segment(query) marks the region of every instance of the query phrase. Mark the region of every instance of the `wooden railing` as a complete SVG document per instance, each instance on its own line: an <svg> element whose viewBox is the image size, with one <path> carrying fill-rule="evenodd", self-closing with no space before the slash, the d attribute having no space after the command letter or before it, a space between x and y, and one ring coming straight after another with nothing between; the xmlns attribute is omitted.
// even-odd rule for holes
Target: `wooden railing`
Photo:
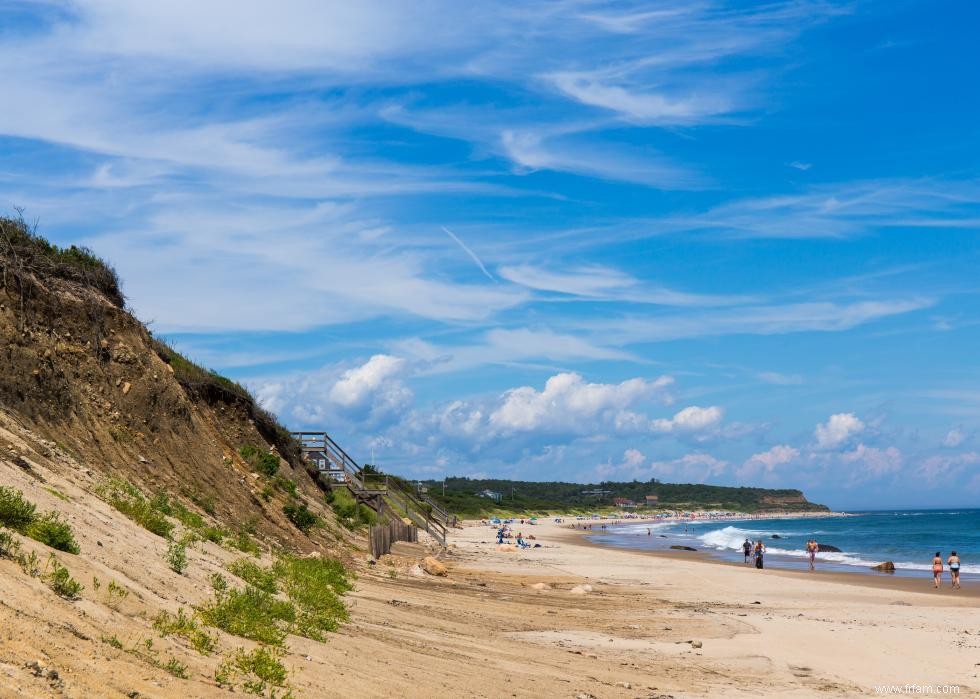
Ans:
<svg viewBox="0 0 980 699"><path fill-rule="evenodd" d="M318 462L315 467L320 474L326 474L331 483L344 483L358 499L367 503L381 514L385 499L389 500L398 517L406 517L416 526L425 530L442 545L446 544L447 529L455 523L456 518L429 497L414 492L397 478L378 473L367 472L355 461L326 432L296 432L291 435L300 442L305 457L310 461L314 454L327 462L321 466Z"/></svg>

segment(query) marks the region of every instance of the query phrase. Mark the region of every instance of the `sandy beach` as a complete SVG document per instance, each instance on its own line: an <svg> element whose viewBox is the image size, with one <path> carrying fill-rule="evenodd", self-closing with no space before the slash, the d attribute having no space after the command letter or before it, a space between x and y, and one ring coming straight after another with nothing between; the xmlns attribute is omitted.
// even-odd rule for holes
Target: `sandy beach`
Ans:
<svg viewBox="0 0 980 699"><path fill-rule="evenodd" d="M906 692L956 686L960 696L976 695L980 688L980 610L975 589L933 591L930 580L748 569L707 560L606 549L591 545L578 533L547 522L532 528L542 549L499 551L489 527L470 523L455 534L446 561L450 568L447 579L368 581L357 591L356 626L366 623L366 611L388 603L383 637L400 636L413 647L424 644L425 666L455 680L446 684L456 696L678 697L697 696L844 696L881 694L875 687L892 686ZM439 696L441 689L415 677L405 696ZM423 617L443 633L405 628ZM410 655L390 657L392 672L409 662Z"/></svg>

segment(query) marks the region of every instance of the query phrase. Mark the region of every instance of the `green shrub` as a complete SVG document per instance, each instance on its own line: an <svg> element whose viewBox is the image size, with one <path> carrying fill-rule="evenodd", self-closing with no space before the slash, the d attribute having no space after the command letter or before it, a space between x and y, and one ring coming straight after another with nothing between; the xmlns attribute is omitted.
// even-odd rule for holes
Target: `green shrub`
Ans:
<svg viewBox="0 0 980 699"><path fill-rule="evenodd" d="M255 469L260 473L269 477L274 477L278 471L279 467L279 458L275 455L271 453L263 453L258 459L255 465Z"/></svg>
<svg viewBox="0 0 980 699"><path fill-rule="evenodd" d="M154 620L153 627L164 637L170 635L176 635L186 638L198 653L207 656L214 652L216 645L216 638L202 630L194 618L186 615L183 609L179 609L176 616L172 615L165 611L161 612Z"/></svg>
<svg viewBox="0 0 980 699"><path fill-rule="evenodd" d="M242 459L251 465L252 461L258 458L260 451L253 445L247 444L240 448L239 453Z"/></svg>
<svg viewBox="0 0 980 699"><path fill-rule="evenodd" d="M210 576L209 581L213 590L219 598L227 591L228 587L227 579L221 574L216 572Z"/></svg>
<svg viewBox="0 0 980 699"><path fill-rule="evenodd" d="M34 550L27 554L21 553L17 554L17 561L23 572L33 578L40 576L40 567L39 558Z"/></svg>
<svg viewBox="0 0 980 699"><path fill-rule="evenodd" d="M160 665L160 667L172 675L179 678L184 679L188 679L187 669L185 664L179 662L175 657L171 657L167 663Z"/></svg>
<svg viewBox="0 0 980 699"><path fill-rule="evenodd" d="M297 497L297 484L292 480L281 477L276 477L274 484L280 489L293 497Z"/></svg>
<svg viewBox="0 0 980 699"><path fill-rule="evenodd" d="M169 500L165 494L159 494L151 501L146 498L140 490L128 482L121 479L111 479L98 488L99 494L113 507L146 529L164 538L170 538L174 525L167 519L166 514L170 509Z"/></svg>
<svg viewBox="0 0 980 699"><path fill-rule="evenodd" d="M261 555L261 550L258 545L246 531L242 530L229 540L229 544L234 548L257 557Z"/></svg>
<svg viewBox="0 0 980 699"><path fill-rule="evenodd" d="M345 527L353 531L376 522L376 514L368 507L357 502L352 494L346 489L338 489L333 491L331 506L340 523Z"/></svg>
<svg viewBox="0 0 980 699"><path fill-rule="evenodd" d="M0 486L0 524L19 532L23 532L26 528L35 518L35 505L24 498L22 492L5 486Z"/></svg>
<svg viewBox="0 0 980 699"><path fill-rule="evenodd" d="M84 586L70 576L68 569L61 564L52 553L48 561L52 571L47 576L47 581L54 592L65 599L72 600L77 600Z"/></svg>
<svg viewBox="0 0 980 699"><path fill-rule="evenodd" d="M242 681L242 688L247 692L263 697L268 689L270 696L275 696L273 688L285 688L288 673L280 659L282 655L280 650L261 647L250 652L240 649L220 665L215 674L215 680L219 686L232 685L237 677Z"/></svg>
<svg viewBox="0 0 980 699"><path fill-rule="evenodd" d="M191 510L178 500L174 500L171 506L169 514L177 519L187 528L198 530L203 529L206 525L204 518L198 513Z"/></svg>
<svg viewBox="0 0 980 699"><path fill-rule="evenodd" d="M248 586L245 590L231 589L218 595L215 601L199 610L199 614L203 622L232 634L270 645L281 645L286 637L288 628L296 621L296 610L291 603L279 600L267 592Z"/></svg>
<svg viewBox="0 0 980 699"><path fill-rule="evenodd" d="M277 561L275 568L282 580L283 589L297 609L296 620L290 632L319 641L324 641L324 633L335 630L340 622L348 619L348 613L339 596L353 589L345 569L338 561L332 559L310 558L299 558L292 556L284 556Z"/></svg>
<svg viewBox="0 0 980 699"><path fill-rule="evenodd" d="M219 527L205 526L199 531L203 539L207 540L220 545L227 533Z"/></svg>
<svg viewBox="0 0 980 699"><path fill-rule="evenodd" d="M182 575L186 570L188 563L186 553L186 544L175 542L170 545L166 554L165 559L172 571Z"/></svg>
<svg viewBox="0 0 980 699"><path fill-rule="evenodd" d="M19 541L16 540L11 532L0 527L0 557L7 558L12 558L16 557L19 551L20 547Z"/></svg>
<svg viewBox="0 0 980 699"><path fill-rule="evenodd" d="M55 549L73 554L78 554L80 549L74 538L70 525L55 512L47 512L36 519L27 526L25 534L31 538Z"/></svg>
<svg viewBox="0 0 980 699"><path fill-rule="evenodd" d="M109 636L101 635L101 641L113 647L121 650L123 647L123 645L116 635Z"/></svg>
<svg viewBox="0 0 980 699"><path fill-rule="evenodd" d="M306 533L312 528L320 525L320 518L310 511L305 503L300 503L290 502L283 507L283 511L287 518L301 531Z"/></svg>
<svg viewBox="0 0 980 699"><path fill-rule="evenodd" d="M228 566L229 571L247 583L261 590L274 594L278 592L278 588L276 582L277 578L277 574L275 570L271 568L263 568L251 560L245 559L239 559Z"/></svg>

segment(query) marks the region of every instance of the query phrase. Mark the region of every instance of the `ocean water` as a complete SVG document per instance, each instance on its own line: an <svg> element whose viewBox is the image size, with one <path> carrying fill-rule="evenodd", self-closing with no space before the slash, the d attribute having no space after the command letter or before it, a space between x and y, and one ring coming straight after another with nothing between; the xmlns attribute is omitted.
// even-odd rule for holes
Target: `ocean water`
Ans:
<svg viewBox="0 0 980 699"><path fill-rule="evenodd" d="M663 550L672 545L688 545L726 560L743 562L741 546L745 539L763 540L767 548L766 567L806 569L805 543L810 538L841 549L841 553L820 553L817 557L817 569L873 572L870 567L891 560L896 566L896 574L931 577L931 562L935 551L941 551L944 562L955 549L962 560L961 578L980 580L980 509L939 510L854 512L842 517L675 522L671 523L630 522L599 529L599 522L592 522L596 533L591 537L595 543L624 548ZM949 581L947 566L944 571L944 581Z"/></svg>

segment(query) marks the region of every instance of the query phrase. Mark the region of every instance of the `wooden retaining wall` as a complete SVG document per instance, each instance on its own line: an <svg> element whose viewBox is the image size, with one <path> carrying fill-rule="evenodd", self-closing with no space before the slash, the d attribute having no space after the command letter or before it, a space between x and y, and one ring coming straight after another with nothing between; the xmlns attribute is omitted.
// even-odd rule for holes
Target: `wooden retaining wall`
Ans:
<svg viewBox="0 0 980 699"><path fill-rule="evenodd" d="M383 555L390 553L392 543L397 541L418 542L418 531L415 524L406 524L402 521L394 519L386 523L371 526L369 532L369 539L371 554L376 559Z"/></svg>

